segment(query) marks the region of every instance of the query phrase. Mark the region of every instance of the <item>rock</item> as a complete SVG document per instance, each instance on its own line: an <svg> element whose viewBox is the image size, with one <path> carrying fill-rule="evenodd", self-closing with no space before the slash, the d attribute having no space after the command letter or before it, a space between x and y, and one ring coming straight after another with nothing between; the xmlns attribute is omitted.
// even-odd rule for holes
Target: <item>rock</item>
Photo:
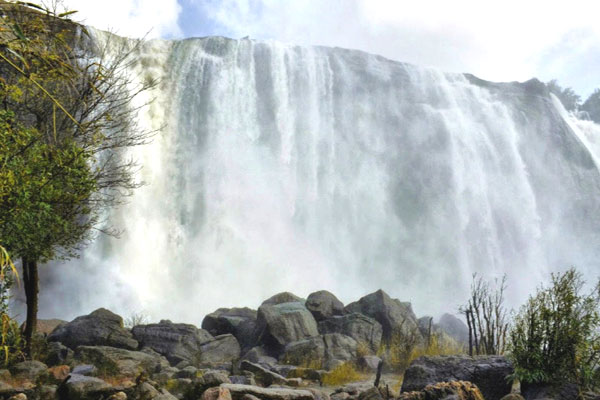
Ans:
<svg viewBox="0 0 600 400"><path fill-rule="evenodd" d="M241 362L240 367L242 370L252 372L254 375L255 381L260 385L265 386L269 386L273 384L278 384L282 385L286 384L286 378L259 365L245 360Z"/></svg>
<svg viewBox="0 0 600 400"><path fill-rule="evenodd" d="M360 313L352 313L341 316L336 316L320 321L318 325L319 332L323 334L330 333L340 333L351 337L361 345L365 346L369 351L374 353L378 351L380 347L383 332L381 324L375 320Z"/></svg>
<svg viewBox="0 0 600 400"><path fill-rule="evenodd" d="M230 382L230 383L237 384L252 385L256 385L256 383L254 379L252 373L252 376L240 375L235 375L229 376Z"/></svg>
<svg viewBox="0 0 600 400"><path fill-rule="evenodd" d="M261 346L256 346L249 350L242 358L251 362L259 364L264 366L269 365L274 365L277 363L277 359L269 355L265 348Z"/></svg>
<svg viewBox="0 0 600 400"><path fill-rule="evenodd" d="M72 372L75 374L87 376L93 376L97 374L98 372L98 368L94 365L86 364L82 364L84 365L79 365L75 366Z"/></svg>
<svg viewBox="0 0 600 400"><path fill-rule="evenodd" d="M452 399L461 400L485 400L477 386L470 382L460 381L453 381L451 382L442 382L427 386L420 391L417 391L401 393L398 399L401 400L448 400Z"/></svg>
<svg viewBox="0 0 600 400"><path fill-rule="evenodd" d="M262 388L254 386L246 385L225 384L220 387L230 390L233 400L240 400L245 395L251 395L263 400L315 400L311 392L306 390L279 388Z"/></svg>
<svg viewBox="0 0 600 400"><path fill-rule="evenodd" d="M19 393L10 397L8 400L27 400L27 396L23 393Z"/></svg>
<svg viewBox="0 0 600 400"><path fill-rule="evenodd" d="M299 302L289 302L274 305L266 304L261 306L258 311L257 324L257 338L260 343L277 350L282 350L286 344L307 338L319 335L316 322L311 313Z"/></svg>
<svg viewBox="0 0 600 400"><path fill-rule="evenodd" d="M543 384L538 383L532 384L528 384L522 381L521 386L521 394L528 400L545 400L549 399L558 400L577 400L582 398L584 396L579 396L580 390L576 384Z"/></svg>
<svg viewBox="0 0 600 400"><path fill-rule="evenodd" d="M54 331L58 327L62 325L69 323L63 320L57 319L37 319L36 326L36 333L44 337L45 337ZM26 327L25 321L20 327L21 331L24 332Z"/></svg>
<svg viewBox="0 0 600 400"><path fill-rule="evenodd" d="M108 383L98 378L75 374L71 374L69 379L65 385L65 398L72 400L96 400L102 397L107 397L111 395L114 390Z"/></svg>
<svg viewBox="0 0 600 400"><path fill-rule="evenodd" d="M88 315L78 317L74 320L66 324L57 327L48 337L48 341L55 342L59 342L73 350L79 346L108 346L133 350L137 349L138 343L129 331L123 327L123 321L121 317L105 309L101 308Z"/></svg>
<svg viewBox="0 0 600 400"><path fill-rule="evenodd" d="M221 308L206 316L202 323L202 328L209 332L211 335L216 336L226 334L232 334L238 341L242 349L247 349L254 345L255 341L254 333L256 328L257 311L247 308Z"/></svg>
<svg viewBox="0 0 600 400"><path fill-rule="evenodd" d="M466 324L460 319L453 315L447 313L442 316L437 324L439 328L450 336L458 342L464 344L468 344L468 328Z"/></svg>
<svg viewBox="0 0 600 400"><path fill-rule="evenodd" d="M257 397L251 394L246 394L242 396L241 400L262 400Z"/></svg>
<svg viewBox="0 0 600 400"><path fill-rule="evenodd" d="M420 332L423 337L425 337L428 335L430 328L432 333L436 332L435 331L435 327L433 323L433 317L429 316L426 316L422 317L417 320L417 324Z"/></svg>
<svg viewBox="0 0 600 400"><path fill-rule="evenodd" d="M310 391L313 395L314 400L330 400L330 396L326 393L323 391L317 389L311 388L304 389Z"/></svg>
<svg viewBox="0 0 600 400"><path fill-rule="evenodd" d="M127 394L121 391L114 394L109 397L108 400L127 400Z"/></svg>
<svg viewBox="0 0 600 400"><path fill-rule="evenodd" d="M160 371L155 373L152 375L152 379L160 384L164 385L167 381L174 378L175 376L179 371L180 370L174 367L165 367L160 369Z"/></svg>
<svg viewBox="0 0 600 400"><path fill-rule="evenodd" d="M293 367L284 375L288 378L301 378L304 380L309 380L314 381L321 382L323 377L327 372L327 371L319 369L308 368L300 367Z"/></svg>
<svg viewBox="0 0 600 400"><path fill-rule="evenodd" d="M160 394L152 400L179 400L178 398L174 396L166 390L164 389L162 389Z"/></svg>
<svg viewBox="0 0 600 400"><path fill-rule="evenodd" d="M214 340L205 343L200 346L194 361L199 365L212 365L225 363L239 360L241 351L238 341L232 334L226 334L215 337Z"/></svg>
<svg viewBox="0 0 600 400"><path fill-rule="evenodd" d="M371 388L361 393L360 394L358 398L360 400L383 400L383 398L378 388L374 387L371 387Z"/></svg>
<svg viewBox="0 0 600 400"><path fill-rule="evenodd" d="M143 382L137 386L133 392L132 396L133 400L151 400L156 398L160 394L158 390L148 382Z"/></svg>
<svg viewBox="0 0 600 400"><path fill-rule="evenodd" d="M513 368L509 361L503 356L478 356L474 357L464 356L436 356L432 357L421 357L413 361L405 373L402 388L402 392L423 390L426 386L440 382L457 381L468 381L474 383L481 391L486 400L498 400L511 392L511 384L507 383L506 377L513 372Z"/></svg>
<svg viewBox="0 0 600 400"><path fill-rule="evenodd" d="M331 400L347 400L351 397L349 393L343 392L338 392L340 393L335 393L330 396Z"/></svg>
<svg viewBox="0 0 600 400"><path fill-rule="evenodd" d="M72 361L74 352L70 349L59 342L48 342L46 361L48 366L63 365L68 364Z"/></svg>
<svg viewBox="0 0 600 400"><path fill-rule="evenodd" d="M366 355L368 356L362 356L357 359L357 365L359 369L365 372L376 372L379 364L381 362L381 358L376 356L370 355Z"/></svg>
<svg viewBox="0 0 600 400"><path fill-rule="evenodd" d="M214 387L206 390L202 395L201 400L233 400L229 389L221 387Z"/></svg>
<svg viewBox="0 0 600 400"><path fill-rule="evenodd" d="M417 319L409 302L400 302L399 300L390 298L382 289L378 291L363 297L359 301L352 303L345 307L345 312L350 313L357 312L373 318L381 324L383 331L383 339L387 341L391 340L393 335L399 332L402 334L411 334L415 332L420 336L417 323Z"/></svg>
<svg viewBox="0 0 600 400"><path fill-rule="evenodd" d="M19 380L28 380L34 383L39 378L48 374L48 369L47 365L39 361L24 361L14 365L9 369L13 377Z"/></svg>
<svg viewBox="0 0 600 400"><path fill-rule="evenodd" d="M178 398L199 398L201 393L200 393L195 390L197 386L191 379L183 378L177 378L167 382L167 387L169 392L173 395Z"/></svg>
<svg viewBox="0 0 600 400"><path fill-rule="evenodd" d="M132 330L134 338L140 343L141 348L149 348L166 357L172 365L176 365L182 361L193 362L196 355L201 345L214 339L207 331L200 329L190 324L177 324L164 320L157 324L142 325L136 326Z"/></svg>
<svg viewBox="0 0 600 400"><path fill-rule="evenodd" d="M228 383L232 383L228 375L222 371L208 371L202 375L202 376L199 380L202 384L208 387L220 386L221 384Z"/></svg>
<svg viewBox="0 0 600 400"><path fill-rule="evenodd" d="M289 292L283 292L275 295L264 301L261 305L276 305L284 303L294 302L298 302L304 304L305 300Z"/></svg>
<svg viewBox="0 0 600 400"><path fill-rule="evenodd" d="M517 393L511 393L501 398L501 400L525 400L524 398L521 394Z"/></svg>
<svg viewBox="0 0 600 400"><path fill-rule="evenodd" d="M197 377L198 370L196 367L192 366L188 366L178 371L174 374L175 379L176 378L184 378L193 379Z"/></svg>
<svg viewBox="0 0 600 400"><path fill-rule="evenodd" d="M32 397L35 399L40 400L56 400L57 398L57 386L55 385L49 385L45 384L47 385L42 385L37 388L36 387L35 393Z"/></svg>
<svg viewBox="0 0 600 400"><path fill-rule="evenodd" d="M315 336L290 343L286 345L283 353L280 359L282 363L311 368L319 369L325 361L325 344L322 336Z"/></svg>
<svg viewBox="0 0 600 400"><path fill-rule="evenodd" d="M102 376L112 376L137 377L142 371L149 374L163 367L169 366L168 362L164 357L149 349L145 349L142 351L133 351L117 348L105 346L79 346L75 352L75 360L78 362L92 364L98 368L98 374Z"/></svg>
<svg viewBox="0 0 600 400"><path fill-rule="evenodd" d="M305 305L308 310L312 313L316 321L320 321L327 318L337 315L342 315L344 310L344 305L337 297L328 291L322 290L310 294L307 299Z"/></svg>
<svg viewBox="0 0 600 400"><path fill-rule="evenodd" d="M56 382L62 382L63 380L67 378L70 373L70 367L67 365L61 365L59 366L55 366L48 369L49 376Z"/></svg>
<svg viewBox="0 0 600 400"><path fill-rule="evenodd" d="M326 362L330 362L333 360L347 361L356 359L357 353L357 342L352 338L348 336L337 333L327 334L322 335L325 346L325 358Z"/></svg>

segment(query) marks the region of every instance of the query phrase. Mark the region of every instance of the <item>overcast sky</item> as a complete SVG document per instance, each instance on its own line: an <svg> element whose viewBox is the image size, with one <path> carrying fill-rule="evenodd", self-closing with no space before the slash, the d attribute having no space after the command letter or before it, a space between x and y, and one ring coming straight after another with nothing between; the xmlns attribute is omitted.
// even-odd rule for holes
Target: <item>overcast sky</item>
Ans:
<svg viewBox="0 0 600 400"><path fill-rule="evenodd" d="M238 38L249 35L252 39L271 39L298 44L335 46L360 49L396 60L434 67L453 72L470 72L484 79L496 81L523 81L535 76L544 81L556 78L565 86L571 86L584 97L600 85L600 0L509 0L497 1L475 0L165 0L66 0L70 7L79 11L78 19L102 29L110 28L122 35L138 37L148 33L150 37L175 38L216 35Z"/></svg>

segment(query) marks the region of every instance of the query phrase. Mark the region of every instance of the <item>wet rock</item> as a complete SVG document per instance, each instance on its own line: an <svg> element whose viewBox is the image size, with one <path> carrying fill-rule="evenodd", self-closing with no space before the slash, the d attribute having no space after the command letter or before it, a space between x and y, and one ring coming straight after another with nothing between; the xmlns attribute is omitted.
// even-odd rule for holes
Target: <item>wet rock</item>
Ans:
<svg viewBox="0 0 600 400"><path fill-rule="evenodd" d="M267 348L282 349L286 344L310 337L319 335L315 319L302 303L298 302L289 302L274 305L266 304L261 306L258 311L257 324L257 338L260 343L266 345Z"/></svg>
<svg viewBox="0 0 600 400"><path fill-rule="evenodd" d="M506 381L506 377L513 372L513 368L509 361L503 356L478 356L474 357L464 356L437 356L433 357L421 357L411 363L405 374L401 392L422 391L426 386L440 382L457 381L466 381L474 383L481 391L486 400L498 400L511 392L511 385Z"/></svg>
<svg viewBox="0 0 600 400"><path fill-rule="evenodd" d="M251 395L263 400L315 400L311 392L306 390L279 388L263 388L254 386L246 385L225 384L221 387L228 389L232 396L233 400L240 400L245 395Z"/></svg>
<svg viewBox="0 0 600 400"><path fill-rule="evenodd" d="M98 374L105 376L113 376L136 377L143 372L149 374L163 367L169 366L168 362L164 357L149 349L145 349L142 351L133 351L117 348L105 346L81 346L76 349L74 358L78 362L92 364L98 369Z"/></svg>
<svg viewBox="0 0 600 400"><path fill-rule="evenodd" d="M360 344L366 346L366 349L374 353L378 351L381 344L383 330L380 323L371 318L359 313L352 313L341 316L336 316L320 321L318 325L319 332L323 334L330 333L340 333L351 337Z"/></svg>
<svg viewBox="0 0 600 400"><path fill-rule="evenodd" d="M294 302L298 302L304 305L305 300L289 292L283 292L275 295L264 301L261 305L276 305L284 303Z"/></svg>
<svg viewBox="0 0 600 400"><path fill-rule="evenodd" d="M308 310L312 313L316 321L320 321L327 318L337 315L342 315L344 310L344 305L336 296L326 290L322 290L310 294L307 299L305 305Z"/></svg>
<svg viewBox="0 0 600 400"><path fill-rule="evenodd" d="M184 361L191 362L195 361L195 357L199 350L201 345L215 339L206 331L189 324L174 323L164 320L157 324L141 325L134 327L132 331L135 339L139 341L142 348L149 348L166 357L173 366Z"/></svg>
<svg viewBox="0 0 600 400"><path fill-rule="evenodd" d="M48 341L55 342L59 342L73 350L79 346L108 346L133 350L137 349L138 343L129 331L123 327L123 321L121 317L108 310L101 308L88 315L78 317L74 320L58 327L48 336Z"/></svg>
<svg viewBox="0 0 600 400"><path fill-rule="evenodd" d="M232 334L238 341L242 349L248 349L254 344L256 339L254 335L256 327L257 311L247 308L221 308L206 316L202 323L202 328L209 332L211 335L216 336L226 334Z"/></svg>
<svg viewBox="0 0 600 400"><path fill-rule="evenodd" d="M389 295L382 290L378 291L363 297L359 300L346 306L345 313L353 313L355 312L363 314L376 320L381 324L383 331L383 339L387 341L391 340L393 335L399 332L406 334L410 334L415 333L420 336L416 317L409 302L402 302L396 299L392 299Z"/></svg>

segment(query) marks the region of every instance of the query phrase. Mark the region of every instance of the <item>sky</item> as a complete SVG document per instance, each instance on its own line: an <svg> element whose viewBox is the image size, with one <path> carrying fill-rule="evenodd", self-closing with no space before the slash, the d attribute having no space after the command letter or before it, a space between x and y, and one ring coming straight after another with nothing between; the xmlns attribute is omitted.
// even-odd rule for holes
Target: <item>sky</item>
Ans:
<svg viewBox="0 0 600 400"><path fill-rule="evenodd" d="M564 86L572 87L584 97L600 86L600 0L510 0L498 1L474 0L164 0L65 0L69 8L79 11L76 19L102 29L109 29L124 36L174 39L218 35L236 38L248 36L253 39L274 40L305 45L322 45L359 49L399 61L438 68L448 72L470 72L483 79L495 81L523 81L535 77L543 81L556 78Z"/></svg>

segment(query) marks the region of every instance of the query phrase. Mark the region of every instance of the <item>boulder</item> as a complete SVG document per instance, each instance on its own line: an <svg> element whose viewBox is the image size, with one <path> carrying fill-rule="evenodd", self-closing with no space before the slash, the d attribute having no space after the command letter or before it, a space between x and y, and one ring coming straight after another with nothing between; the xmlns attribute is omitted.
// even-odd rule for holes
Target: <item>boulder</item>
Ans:
<svg viewBox="0 0 600 400"><path fill-rule="evenodd" d="M59 342L49 342L47 349L46 363L51 366L69 364L72 360L74 352L70 349Z"/></svg>
<svg viewBox="0 0 600 400"><path fill-rule="evenodd" d="M241 352L239 344L236 338L230 334L226 334L215 337L214 340L208 342L201 345L195 358L194 362L201 366L208 366L226 363L238 360Z"/></svg>
<svg viewBox="0 0 600 400"><path fill-rule="evenodd" d="M220 387L230 390L233 400L241 400L244 395L251 395L263 400L314 400L313 394L307 390L280 388L263 388L255 386L230 384L225 384Z"/></svg>
<svg viewBox="0 0 600 400"><path fill-rule="evenodd" d="M121 391L122 392L118 392L110 396L107 400L127 400L127 395L126 393Z"/></svg>
<svg viewBox="0 0 600 400"><path fill-rule="evenodd" d="M545 400L549 399L558 400L578 400L588 398L594 398L594 396L580 396L581 390L576 384L568 383L561 384L527 383L523 382L521 385L521 392L524 398L528 400ZM595 396L597 399L598 395Z"/></svg>
<svg viewBox="0 0 600 400"><path fill-rule="evenodd" d="M481 391L486 400L499 400L511 391L511 384L507 382L506 377L514 371L510 362L504 356L478 356L474 357L464 356L436 356L430 357L424 356L413 361L405 373L401 392L422 391L426 386L440 382L459 381L468 381L474 383Z"/></svg>
<svg viewBox="0 0 600 400"><path fill-rule="evenodd" d="M325 361L328 363L334 360L345 361L354 360L357 356L357 350L358 344L354 339L348 336L337 333L329 334L322 335L325 347Z"/></svg>
<svg viewBox="0 0 600 400"><path fill-rule="evenodd" d="M136 377L143 372L150 374L153 372L169 365L168 361L162 356L150 349L145 349L141 351L133 351L117 348L105 346L79 346L75 352L75 361L81 363L86 363L94 365L98 370L98 375L103 376L113 376Z"/></svg>
<svg viewBox="0 0 600 400"><path fill-rule="evenodd" d="M241 347L244 349L250 348L255 342L254 332L256 327L257 311L247 308L221 308L206 316L202 323L202 328L209 332L211 335L216 336L224 334L231 334L236 337Z"/></svg>
<svg viewBox="0 0 600 400"><path fill-rule="evenodd" d="M226 388L218 387L214 387L206 390L201 396L201 400L233 400L230 391Z"/></svg>
<svg viewBox="0 0 600 400"><path fill-rule="evenodd" d="M310 337L319 335L315 319L302 303L298 302L288 302L274 305L268 304L263 305L258 309L257 326L257 332L256 336L259 342L268 348L272 348L276 351L283 349L286 344Z"/></svg>
<svg viewBox="0 0 600 400"><path fill-rule="evenodd" d="M264 347L260 346L256 346L251 349L245 353L242 359L265 366L268 365L274 365L277 363L277 359L271 356Z"/></svg>
<svg viewBox="0 0 600 400"><path fill-rule="evenodd" d="M433 322L433 317L429 316L426 316L422 317L417 320L417 324L420 332L423 337L425 337L430 333L434 333L436 329L435 325Z"/></svg>
<svg viewBox="0 0 600 400"><path fill-rule="evenodd" d="M158 390L148 382L142 382L136 387L132 394L133 400L151 400L156 398L159 394Z"/></svg>
<svg viewBox="0 0 600 400"><path fill-rule="evenodd" d="M254 374L255 381L260 385L265 386L269 386L273 384L278 384L282 385L286 384L286 378L261 366L257 364L252 363L245 360L240 363L240 368L244 371L248 371Z"/></svg>
<svg viewBox="0 0 600 400"><path fill-rule="evenodd" d="M319 322L318 327L319 332L323 334L332 333L338 333L346 335L356 340L358 344L366 347L369 351L374 353L378 351L381 344L382 334L383 330L381 324L375 320L360 313L353 313L341 316L334 316L326 319Z"/></svg>
<svg viewBox="0 0 600 400"><path fill-rule="evenodd" d="M198 380L199 382L207 387L219 386L224 383L231 383L229 376L225 372L216 370L209 370L202 375Z"/></svg>
<svg viewBox="0 0 600 400"><path fill-rule="evenodd" d="M39 378L48 374L48 369L47 365L39 361L24 361L14 365L10 368L10 372L13 378L15 378L18 380L28 380L34 382Z"/></svg>
<svg viewBox="0 0 600 400"><path fill-rule="evenodd" d="M431 385L428 385L420 391L416 391L401 393L398 399L401 400L447 400L451 399L464 400L485 400L477 386L470 382L460 381L453 381L451 382L442 382Z"/></svg>
<svg viewBox="0 0 600 400"><path fill-rule="evenodd" d="M265 301L260 305L276 305L284 303L294 302L298 302L304 304L305 300L289 292L284 292L274 295Z"/></svg>
<svg viewBox="0 0 600 400"><path fill-rule="evenodd" d="M460 319L453 315L447 313L442 316L437 324L438 328L443 331L458 342L464 344L468 344L468 328L466 324Z"/></svg>
<svg viewBox="0 0 600 400"><path fill-rule="evenodd" d="M373 387L359 394L358 400L382 400L384 399L378 387Z"/></svg>
<svg viewBox="0 0 600 400"><path fill-rule="evenodd" d="M61 387L56 391L60 398L66 398L70 400L95 400L108 397L115 391L108 383L98 378L75 374L71 374L65 385Z"/></svg>
<svg viewBox="0 0 600 400"><path fill-rule="evenodd" d="M373 355L365 355L367 356L362 356L357 359L357 365L359 369L365 372L374 373L377 371L379 364L382 360L381 358Z"/></svg>
<svg viewBox="0 0 600 400"><path fill-rule="evenodd" d="M394 334L412 334L416 332L420 337L417 320L410 303L406 302L401 302L397 299L393 299L386 293L382 289L363 297L359 300L346 306L345 313L352 313L357 312L373 318L381 324L383 332L383 339L389 342Z"/></svg>
<svg viewBox="0 0 600 400"><path fill-rule="evenodd" d="M48 369L48 373L51 380L57 383L59 383L66 379L70 373L70 367L67 365L61 365L59 366L55 366Z"/></svg>
<svg viewBox="0 0 600 400"><path fill-rule="evenodd" d="M280 361L285 364L289 364L309 368L320 369L325 361L325 344L322 336L316 336L289 343L286 345L283 353L280 358Z"/></svg>
<svg viewBox="0 0 600 400"><path fill-rule="evenodd" d="M322 290L310 294L307 299L305 305L308 310L313 314L314 318L318 321L337 315L342 315L344 311L344 305L336 296L326 290Z"/></svg>
<svg viewBox="0 0 600 400"><path fill-rule="evenodd" d="M133 336L140 344L141 348L149 348L166 357L173 366L183 361L193 362L199 350L201 345L215 339L206 330L200 329L190 324L174 323L164 320L157 324L140 325L133 328Z"/></svg>
<svg viewBox="0 0 600 400"><path fill-rule="evenodd" d="M75 374L87 376L93 376L97 374L98 372L98 368L94 365L88 364L84 364L82 365L78 365L74 367L72 372Z"/></svg>
<svg viewBox="0 0 600 400"><path fill-rule="evenodd" d="M37 319L36 328L36 333L45 337L54 331L58 327L62 325L69 323L63 320L57 319ZM23 333L26 327L25 321L20 328Z"/></svg>
<svg viewBox="0 0 600 400"><path fill-rule="evenodd" d="M48 341L53 342L59 342L73 350L79 346L108 346L133 350L137 349L138 343L129 331L123 327L123 321L121 317L105 309L101 308L88 315L78 317L74 320L66 324L58 326L48 337Z"/></svg>

